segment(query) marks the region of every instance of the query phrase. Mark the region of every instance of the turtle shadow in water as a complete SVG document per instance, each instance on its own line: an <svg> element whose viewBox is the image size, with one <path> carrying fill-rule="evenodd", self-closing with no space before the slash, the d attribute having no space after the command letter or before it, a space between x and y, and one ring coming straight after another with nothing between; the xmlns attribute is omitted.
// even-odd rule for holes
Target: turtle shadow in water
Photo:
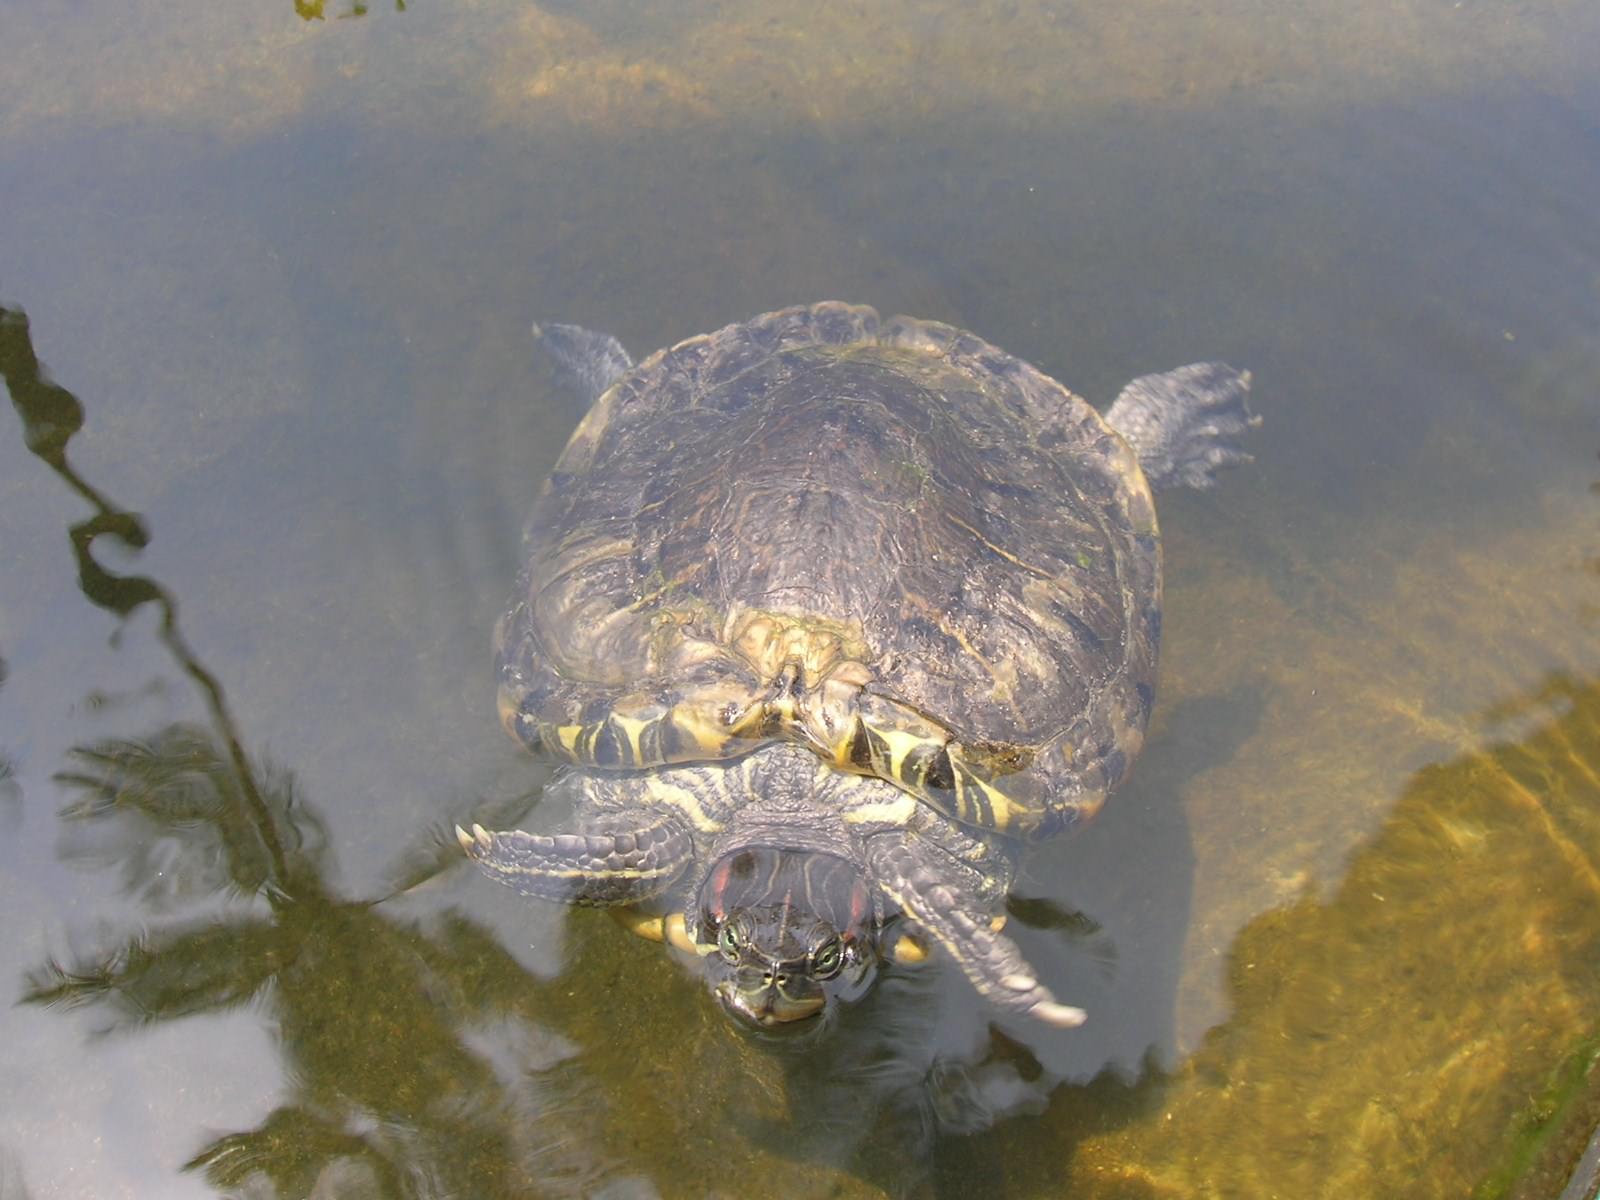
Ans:
<svg viewBox="0 0 1600 1200"><path fill-rule="evenodd" d="M1088 830L1035 850L1027 859L1010 904L1013 935L1058 993L1085 1007L1090 1019L1077 1031L1042 1031L1023 1024L989 1025L979 1053L942 1060L928 1082L928 1097L939 1124L920 1169L925 1181L918 1195L966 1195L1004 1177L1007 1149L1032 1119L1058 1109L1095 1115L1081 1127L1083 1136L1141 1118L1147 1093L1176 1055L1175 1013L1193 886L1194 852L1182 797L1193 778L1231 759L1257 728L1266 707L1263 688L1247 685L1183 699L1161 713L1134 774ZM1056 1133L1051 1153L1059 1159L1072 1153Z"/></svg>
<svg viewBox="0 0 1600 1200"><path fill-rule="evenodd" d="M1011 902L1014 936L1060 994L1085 1007L1090 1021L1065 1035L1015 1026L1009 1032L1025 1042L1051 1080L1087 1081L1107 1069L1136 1075L1150 1056L1169 1061L1176 1052L1176 999L1193 886L1194 850L1183 797L1196 777L1230 760L1257 729L1265 709L1265 690L1247 683L1221 692L1187 697L1161 712L1132 778L1111 799L1094 824L1080 834L1040 847L1027 856Z"/></svg>
<svg viewBox="0 0 1600 1200"><path fill-rule="evenodd" d="M940 965L888 972L870 997L844 1012L823 1037L763 1044L782 1077L787 1109L783 1118L733 1117L744 1135L772 1152L800 1160L846 1162L854 1173L891 1195L943 1195L967 1189L999 1163L986 1132L1014 1118L1041 1115L1066 1091L1071 1106L1100 1113L1095 1129L1138 1115L1140 1098L1175 1055L1174 1012L1192 890L1193 852L1181 797L1190 779L1229 760L1256 729L1266 706L1263 689L1243 685L1221 693L1184 699L1165 714L1135 777L1088 832L1036 850L1026 862L1021 888L1008 902L1012 933L1059 994L1086 1005L1091 1020L1079 1030L1047 1030L1025 1020L997 1020L954 972Z"/></svg>

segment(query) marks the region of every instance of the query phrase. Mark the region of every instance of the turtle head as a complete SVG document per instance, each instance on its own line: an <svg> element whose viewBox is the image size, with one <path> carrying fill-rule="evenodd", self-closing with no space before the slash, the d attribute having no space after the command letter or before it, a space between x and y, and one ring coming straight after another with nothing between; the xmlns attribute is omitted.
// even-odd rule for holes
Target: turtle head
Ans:
<svg viewBox="0 0 1600 1200"><path fill-rule="evenodd" d="M721 856L707 875L697 895L693 935L718 999L728 1012L748 1025L767 1030L804 1028L839 1004L856 1000L871 988L879 960L879 923L871 894L860 869L842 857L810 849L746 846Z"/></svg>

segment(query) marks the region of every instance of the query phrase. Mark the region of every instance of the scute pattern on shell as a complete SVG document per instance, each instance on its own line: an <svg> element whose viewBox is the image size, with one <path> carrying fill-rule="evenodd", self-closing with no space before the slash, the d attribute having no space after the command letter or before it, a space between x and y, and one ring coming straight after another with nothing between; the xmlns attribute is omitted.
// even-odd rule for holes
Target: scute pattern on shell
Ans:
<svg viewBox="0 0 1600 1200"><path fill-rule="evenodd" d="M901 318L882 323L871 308L825 304L779 311L680 344L646 359L595 404L561 458L529 520L519 598L499 629L502 707L515 731L517 713L558 724L596 721L620 701L661 708L693 695L712 724L772 683L733 644L754 614L774 614L829 633L869 671L863 695L890 699L929 718L1022 791L1045 798L1057 817L1025 832L1044 834L1097 805L1137 750L1152 703L1160 608L1160 557L1153 503L1134 456L1091 407L1041 372L975 336L947 325ZM705 698L727 696L725 711Z"/></svg>

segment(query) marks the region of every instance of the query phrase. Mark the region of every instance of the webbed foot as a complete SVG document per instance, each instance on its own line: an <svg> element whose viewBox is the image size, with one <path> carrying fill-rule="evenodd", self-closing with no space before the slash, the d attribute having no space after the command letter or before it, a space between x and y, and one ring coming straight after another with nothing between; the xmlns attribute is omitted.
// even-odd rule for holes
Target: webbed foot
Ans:
<svg viewBox="0 0 1600 1200"><path fill-rule="evenodd" d="M1082 1009L1060 1003L1029 967L1015 943L995 926L988 914L975 909L941 875L935 863L904 841L878 843L870 851L876 885L926 934L947 953L983 998L996 1006L1064 1029L1082 1024L1087 1017Z"/></svg>
<svg viewBox="0 0 1600 1200"><path fill-rule="evenodd" d="M1238 436L1262 422L1247 406L1252 375L1220 363L1194 363L1165 373L1140 377L1127 385L1105 414L1105 420L1133 449L1153 490L1181 486L1203 489L1213 486L1215 470L1251 461L1251 456L1238 445Z"/></svg>

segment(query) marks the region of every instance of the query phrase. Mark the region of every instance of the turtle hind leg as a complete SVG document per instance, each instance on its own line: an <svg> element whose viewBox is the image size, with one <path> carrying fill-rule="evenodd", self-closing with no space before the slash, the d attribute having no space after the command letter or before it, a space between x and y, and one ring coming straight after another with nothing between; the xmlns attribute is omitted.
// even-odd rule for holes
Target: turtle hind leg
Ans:
<svg viewBox="0 0 1600 1200"><path fill-rule="evenodd" d="M1105 414L1105 420L1134 450L1152 489L1186 486L1201 489L1212 487L1214 470L1251 461L1251 457L1238 444L1239 436L1262 421L1247 405L1251 375L1220 363L1195 363L1161 374L1139 377L1128 384Z"/></svg>
<svg viewBox="0 0 1600 1200"><path fill-rule="evenodd" d="M917 850L916 844L902 839L883 839L869 849L877 886L954 961L981 996L998 1007L1063 1028L1079 1026L1086 1018L1082 1009L1060 1003L1029 967L1015 943L992 925L987 914L975 909L945 880L934 861Z"/></svg>
<svg viewBox="0 0 1600 1200"><path fill-rule="evenodd" d="M612 335L569 324L535 322L531 331L558 367L562 380L581 402L584 412L635 364L621 343Z"/></svg>

